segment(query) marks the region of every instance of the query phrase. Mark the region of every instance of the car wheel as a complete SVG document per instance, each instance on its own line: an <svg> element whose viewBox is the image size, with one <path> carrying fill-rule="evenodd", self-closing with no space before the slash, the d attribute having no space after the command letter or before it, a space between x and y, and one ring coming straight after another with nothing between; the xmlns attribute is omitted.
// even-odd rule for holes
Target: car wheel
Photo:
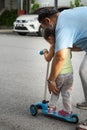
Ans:
<svg viewBox="0 0 87 130"><path fill-rule="evenodd" d="M19 35L25 36L27 33L25 32L18 32Z"/></svg>
<svg viewBox="0 0 87 130"><path fill-rule="evenodd" d="M41 26L39 27L38 36L42 36L43 34L43 28Z"/></svg>

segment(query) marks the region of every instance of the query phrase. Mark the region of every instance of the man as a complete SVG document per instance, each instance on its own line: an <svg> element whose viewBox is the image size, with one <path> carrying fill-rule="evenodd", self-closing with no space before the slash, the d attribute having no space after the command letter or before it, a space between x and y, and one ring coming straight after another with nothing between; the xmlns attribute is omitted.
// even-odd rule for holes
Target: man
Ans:
<svg viewBox="0 0 87 130"><path fill-rule="evenodd" d="M48 87L51 94L51 90L54 94L57 94L59 90L58 89L56 86L56 79L60 73L65 62L67 57L68 49L71 48L73 49L71 50L78 50L80 49L85 51L86 53L83 60L82 64L81 64L79 73L80 75L83 87L85 99L85 102L84 102L77 104L77 106L78 108L87 109L87 7L77 7L77 8L65 10L60 13L59 13L54 9L46 8L42 9L39 15L38 19L39 21L43 27L43 28L47 28L47 27L55 29L55 54L52 62L51 71L48 81Z"/></svg>

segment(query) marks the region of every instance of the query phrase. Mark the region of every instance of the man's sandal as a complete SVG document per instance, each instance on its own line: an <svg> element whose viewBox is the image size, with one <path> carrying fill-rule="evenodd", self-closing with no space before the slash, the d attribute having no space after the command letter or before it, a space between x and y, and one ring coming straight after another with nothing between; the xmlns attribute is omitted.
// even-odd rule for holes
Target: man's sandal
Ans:
<svg viewBox="0 0 87 130"><path fill-rule="evenodd" d="M78 124L76 128L76 130L87 130L87 118L86 120L79 123Z"/></svg>

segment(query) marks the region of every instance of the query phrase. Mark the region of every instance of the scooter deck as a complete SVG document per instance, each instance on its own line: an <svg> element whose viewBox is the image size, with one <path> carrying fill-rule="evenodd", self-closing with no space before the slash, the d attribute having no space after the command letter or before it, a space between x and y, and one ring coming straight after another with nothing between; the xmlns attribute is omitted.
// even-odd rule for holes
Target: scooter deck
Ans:
<svg viewBox="0 0 87 130"><path fill-rule="evenodd" d="M78 123L78 119L79 121L78 116L77 114L72 114L72 116L63 116L61 115L57 112L51 113L53 114L49 113L48 109L49 105L48 107L48 102L43 102L45 103L41 102L39 102L35 104L35 106L38 112L39 109L41 109L42 113L47 116L53 117L57 119L63 120L71 123ZM34 106L34 105L33 104L33 106ZM32 114L32 111L31 112ZM35 113L35 115L36 115L36 114Z"/></svg>

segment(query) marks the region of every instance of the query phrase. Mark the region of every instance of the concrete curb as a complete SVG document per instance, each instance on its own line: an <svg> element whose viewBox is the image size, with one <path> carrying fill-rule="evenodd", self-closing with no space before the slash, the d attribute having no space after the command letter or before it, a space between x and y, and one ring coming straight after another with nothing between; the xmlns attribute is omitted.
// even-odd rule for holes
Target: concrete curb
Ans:
<svg viewBox="0 0 87 130"><path fill-rule="evenodd" d="M12 33L13 33L13 29L0 29L0 34Z"/></svg>

